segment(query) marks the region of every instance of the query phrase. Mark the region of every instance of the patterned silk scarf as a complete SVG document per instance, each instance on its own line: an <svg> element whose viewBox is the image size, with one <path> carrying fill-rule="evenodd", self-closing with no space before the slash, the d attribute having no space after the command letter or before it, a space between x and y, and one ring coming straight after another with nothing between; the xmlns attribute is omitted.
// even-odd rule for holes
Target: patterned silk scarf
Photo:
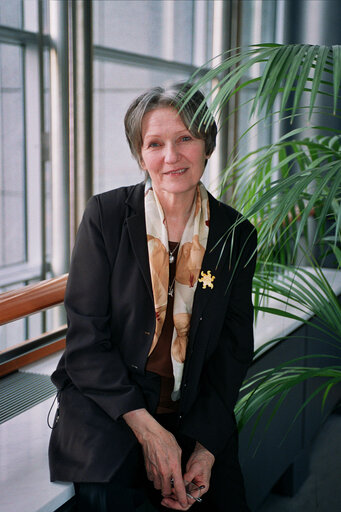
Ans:
<svg viewBox="0 0 341 512"><path fill-rule="evenodd" d="M196 195L189 218L186 225L180 242L177 259L174 287L174 303L173 314L174 328L172 340L171 351L174 379L174 389L172 395L172 400L177 400L180 395L180 388L187 346L194 295L207 243L209 228L209 211L208 194L203 184L199 182ZM169 285L169 255L168 236L165 217L160 203L152 188L151 180L147 181L145 189L145 213L149 260L156 318L156 328L149 355L152 353L159 339L165 319L167 306Z"/></svg>

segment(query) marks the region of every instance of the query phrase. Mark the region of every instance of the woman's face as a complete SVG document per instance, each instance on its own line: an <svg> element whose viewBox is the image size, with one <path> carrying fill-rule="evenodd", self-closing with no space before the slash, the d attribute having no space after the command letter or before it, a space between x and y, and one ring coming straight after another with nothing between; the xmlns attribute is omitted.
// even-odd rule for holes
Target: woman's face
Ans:
<svg viewBox="0 0 341 512"><path fill-rule="evenodd" d="M161 107L145 114L142 121L141 167L148 172L152 180L155 192L178 194L186 193L195 189L204 171L205 161L208 157L205 154L205 141L194 137L184 124L176 109L169 107Z"/></svg>

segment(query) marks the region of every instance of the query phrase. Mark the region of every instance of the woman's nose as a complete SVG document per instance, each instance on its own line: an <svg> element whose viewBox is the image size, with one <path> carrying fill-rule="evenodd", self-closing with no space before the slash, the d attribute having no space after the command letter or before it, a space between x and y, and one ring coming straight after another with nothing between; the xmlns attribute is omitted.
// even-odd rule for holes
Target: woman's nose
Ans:
<svg viewBox="0 0 341 512"><path fill-rule="evenodd" d="M164 157L165 163L171 164L177 162L179 155L177 148L175 144L169 144L165 146L165 152Z"/></svg>

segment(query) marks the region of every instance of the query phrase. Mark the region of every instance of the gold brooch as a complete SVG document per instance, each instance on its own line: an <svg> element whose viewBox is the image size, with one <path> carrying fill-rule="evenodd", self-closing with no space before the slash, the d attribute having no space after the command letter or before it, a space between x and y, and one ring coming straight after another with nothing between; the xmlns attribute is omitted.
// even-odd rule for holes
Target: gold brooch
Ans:
<svg viewBox="0 0 341 512"><path fill-rule="evenodd" d="M208 285L212 290L214 286L213 283L215 276L213 276L212 277L210 269L209 271L208 269L207 274L202 271L201 272L201 276L202 276L198 281L202 283L204 290Z"/></svg>

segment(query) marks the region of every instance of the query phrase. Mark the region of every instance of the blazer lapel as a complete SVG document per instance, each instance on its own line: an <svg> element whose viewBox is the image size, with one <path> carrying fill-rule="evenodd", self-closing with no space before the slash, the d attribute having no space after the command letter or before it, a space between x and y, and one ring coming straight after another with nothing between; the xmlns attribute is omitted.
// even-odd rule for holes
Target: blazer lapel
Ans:
<svg viewBox="0 0 341 512"><path fill-rule="evenodd" d="M131 209L130 215L127 217L126 221L132 247L138 264L146 284L149 293L153 302L153 295L150 272L145 221L144 202L144 184L142 183L135 186L132 190L126 201L126 203Z"/></svg>
<svg viewBox="0 0 341 512"><path fill-rule="evenodd" d="M228 287L229 279L231 274L229 270L229 259L231 246L231 236L227 237L226 234L231 225L226 215L221 210L220 203L209 193L210 219L210 226L208 239L205 253L202 264L202 270L206 275L209 270L212 276L216 276L213 285L221 280L226 283L226 288ZM213 289L207 288L203 289L203 284L198 282L197 288L195 293L192 312L191 331L191 335L194 336L201 316L208 301L214 296Z"/></svg>

